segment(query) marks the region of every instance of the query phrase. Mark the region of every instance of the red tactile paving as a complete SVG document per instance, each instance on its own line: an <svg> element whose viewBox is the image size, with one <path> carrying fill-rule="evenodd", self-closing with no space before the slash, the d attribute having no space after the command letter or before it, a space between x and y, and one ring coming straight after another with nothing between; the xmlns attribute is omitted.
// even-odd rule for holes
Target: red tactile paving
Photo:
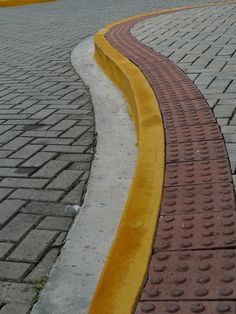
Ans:
<svg viewBox="0 0 236 314"><path fill-rule="evenodd" d="M206 110L192 111L184 111L172 113L165 113L163 116L164 124L165 128L175 128L179 126L189 126L194 125L207 124L214 123L215 119L210 109L204 109Z"/></svg>
<svg viewBox="0 0 236 314"><path fill-rule="evenodd" d="M203 251L168 252L159 252L153 255L150 264L147 282L141 296L141 300L216 300L232 300L236 298L236 250L207 250Z"/></svg>
<svg viewBox="0 0 236 314"><path fill-rule="evenodd" d="M167 301L168 302L158 301L143 301L138 304L135 314L147 314L145 313L154 314L194 314L198 313L201 314L223 314L221 313L230 314L236 314L236 302L230 301L219 302L217 301L204 301L196 302L190 301L186 302L186 301L173 302Z"/></svg>
<svg viewBox="0 0 236 314"><path fill-rule="evenodd" d="M222 139L222 135L220 132L219 126L215 123L211 124L201 125L191 126L187 126L175 128L170 128L165 130L166 138L166 143L178 143L189 142L209 140Z"/></svg>
<svg viewBox="0 0 236 314"><path fill-rule="evenodd" d="M171 163L166 165L165 178L164 186L174 186L187 185L202 184L218 182L229 182L231 179L231 172L228 159L222 159L218 160L210 160L191 162Z"/></svg>
<svg viewBox="0 0 236 314"><path fill-rule="evenodd" d="M174 114L178 112L188 111L195 110L200 110L209 109L209 107L205 100L202 98L198 98L200 99L189 100L191 99L180 101L182 102L176 101L178 100L173 100L170 102L166 100L163 100L161 104L161 110L163 114L167 113L171 113Z"/></svg>
<svg viewBox="0 0 236 314"><path fill-rule="evenodd" d="M214 249L219 248L232 248L236 246L236 228L235 224L236 220L236 211L228 211L216 213L193 214L170 216L161 216L159 220L158 228L154 246L154 251L165 250L169 251L184 250Z"/></svg>
<svg viewBox="0 0 236 314"><path fill-rule="evenodd" d="M189 142L182 143L168 144L166 146L166 161L167 163L187 161L209 160L212 159L227 159L227 155L226 151L225 146L222 140L216 140L214 141Z"/></svg>
<svg viewBox="0 0 236 314"><path fill-rule="evenodd" d="M187 214L200 213L204 212L207 213L215 211L230 210L235 210L235 199L233 187L232 183L225 183L208 184L198 185L194 185L174 187L166 187L164 190L163 200L161 210L161 215L170 215Z"/></svg>
<svg viewBox="0 0 236 314"><path fill-rule="evenodd" d="M130 29L137 23L148 17L140 17L113 27L106 35L107 40L117 49L140 68L155 93L163 117L166 139L166 163L164 189L159 222L153 250L153 254L147 276L147 281L142 292L134 314L149 313L163 314L168 313L204 313L208 314L225 313L236 313L236 305L234 301L236 297L236 266L235 199L230 167L222 135L212 112L202 94L184 72L166 57L137 41L130 33Z"/></svg>

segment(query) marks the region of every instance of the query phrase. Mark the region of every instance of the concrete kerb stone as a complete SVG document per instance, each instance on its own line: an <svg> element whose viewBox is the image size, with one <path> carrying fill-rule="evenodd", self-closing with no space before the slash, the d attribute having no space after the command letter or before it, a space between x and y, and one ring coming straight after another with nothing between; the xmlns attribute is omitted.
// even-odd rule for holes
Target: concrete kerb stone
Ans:
<svg viewBox="0 0 236 314"><path fill-rule="evenodd" d="M75 220L66 242L58 259L54 265L45 288L42 292L39 301L32 310L32 314L63 314L86 313L104 263L114 237L126 199L133 174L136 156L136 139L133 125L130 120L124 99L103 73L97 66L93 58L93 38L87 38L73 50L71 58L72 64L85 82L89 87L94 106L98 136L97 151L93 164L84 204Z"/></svg>

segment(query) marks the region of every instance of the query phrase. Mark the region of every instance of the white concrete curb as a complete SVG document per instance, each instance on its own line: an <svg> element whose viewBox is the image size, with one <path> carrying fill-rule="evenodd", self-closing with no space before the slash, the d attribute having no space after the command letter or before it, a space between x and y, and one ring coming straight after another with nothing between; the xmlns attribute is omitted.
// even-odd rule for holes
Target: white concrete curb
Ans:
<svg viewBox="0 0 236 314"><path fill-rule="evenodd" d="M132 121L130 120L126 104L120 93L98 67L95 63L93 56L93 38L88 38L72 50L71 60L73 65L85 83L89 86L95 112L96 128L98 135L97 152L93 164L87 192L84 204L75 220L64 247L50 274L48 282L32 312L34 314L81 314L86 313L104 263L116 231L128 193L134 170L136 155L135 141L136 137Z"/></svg>

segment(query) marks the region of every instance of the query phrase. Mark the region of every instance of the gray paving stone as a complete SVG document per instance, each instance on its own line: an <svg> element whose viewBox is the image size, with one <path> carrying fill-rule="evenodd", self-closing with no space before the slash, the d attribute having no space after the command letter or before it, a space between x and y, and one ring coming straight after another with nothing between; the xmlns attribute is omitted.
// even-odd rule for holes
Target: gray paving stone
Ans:
<svg viewBox="0 0 236 314"><path fill-rule="evenodd" d="M8 196L13 192L13 189L4 188L0 188L0 201L4 200Z"/></svg>
<svg viewBox="0 0 236 314"><path fill-rule="evenodd" d="M57 202L62 195L63 193L63 191L55 190L52 191L48 190L43 190L25 189L18 189L10 195L10 198L13 199L33 200L38 201L42 201Z"/></svg>
<svg viewBox="0 0 236 314"><path fill-rule="evenodd" d="M39 263L29 274L24 280L26 282L32 283L36 282L42 278L48 276L49 272L59 253L59 249L58 248L54 248L50 250Z"/></svg>
<svg viewBox="0 0 236 314"><path fill-rule="evenodd" d="M69 217L74 217L76 213L72 206L68 206L63 204L57 203L38 202L32 201L27 206L22 208L20 212L26 213L40 215L58 216Z"/></svg>
<svg viewBox="0 0 236 314"><path fill-rule="evenodd" d="M12 243L8 243L0 242L0 259L1 259L5 258L6 254L12 249L13 245Z"/></svg>
<svg viewBox="0 0 236 314"><path fill-rule="evenodd" d="M16 200L4 200L4 201L0 203L0 226L1 226L7 223L11 218L15 216L15 215L25 203L24 201Z"/></svg>
<svg viewBox="0 0 236 314"><path fill-rule="evenodd" d="M33 174L33 177L48 178L52 178L57 175L60 171L64 170L69 164L69 162L68 161L58 160L51 160L46 164L39 170Z"/></svg>
<svg viewBox="0 0 236 314"><path fill-rule="evenodd" d="M0 234L0 241L11 241L16 242L20 240L24 235L40 221L41 217L37 215L23 214L17 214L6 226L1 229Z"/></svg>
<svg viewBox="0 0 236 314"><path fill-rule="evenodd" d="M37 168L40 167L47 162L55 157L57 155L54 153L39 152L24 163L21 165L24 167L33 167Z"/></svg>
<svg viewBox="0 0 236 314"><path fill-rule="evenodd" d="M65 240L66 236L67 233L65 232L61 232L53 243L52 246L53 247L59 247L63 245Z"/></svg>
<svg viewBox="0 0 236 314"><path fill-rule="evenodd" d="M64 203L74 204L77 205L81 205L83 200L84 193L85 181L81 181L75 188L66 195L61 202Z"/></svg>
<svg viewBox="0 0 236 314"><path fill-rule="evenodd" d="M68 131L61 135L62 138L77 138L89 129L87 126L75 126L73 127Z"/></svg>
<svg viewBox="0 0 236 314"><path fill-rule="evenodd" d="M6 187L23 188L41 188L45 186L48 182L48 180L46 179L42 179L24 178L5 178L0 182L0 186L2 187ZM1 194L1 188L0 190L0 196Z"/></svg>
<svg viewBox="0 0 236 314"><path fill-rule="evenodd" d="M0 167L15 167L17 166L24 161L23 159L3 158L1 159L0 160Z"/></svg>
<svg viewBox="0 0 236 314"><path fill-rule="evenodd" d="M0 282L0 300L4 303L11 303L9 302L18 303L27 303L29 304L31 302L32 298L35 294L34 290L32 285L24 283L6 282Z"/></svg>
<svg viewBox="0 0 236 314"><path fill-rule="evenodd" d="M32 168L20 167L18 168L0 167L0 177L27 177L35 170Z"/></svg>
<svg viewBox="0 0 236 314"><path fill-rule="evenodd" d="M49 145L44 148L44 151L52 152L63 153L83 153L89 148L86 146L72 146L54 145Z"/></svg>
<svg viewBox="0 0 236 314"><path fill-rule="evenodd" d="M53 242L57 235L57 231L41 230L32 230L9 256L7 260L15 260L25 262L36 262L43 256L47 249Z"/></svg>
<svg viewBox="0 0 236 314"><path fill-rule="evenodd" d="M88 162L92 160L93 158L94 157L90 154L83 153L85 154L61 154L61 155L57 157L57 160L69 161L74 162Z"/></svg>
<svg viewBox="0 0 236 314"><path fill-rule="evenodd" d="M30 157L41 149L42 149L43 146L41 145L27 145L25 146L12 155L10 156L13 158L21 158L26 159Z"/></svg>
<svg viewBox="0 0 236 314"><path fill-rule="evenodd" d="M4 305L4 307L0 310L0 314L28 314L31 307L31 305L26 303L27 304L21 303L12 303L14 302Z"/></svg>
<svg viewBox="0 0 236 314"><path fill-rule="evenodd" d="M0 280L4 281L9 280L20 281L24 276L31 266L31 264L25 263L21 263L5 261L0 261Z"/></svg>
<svg viewBox="0 0 236 314"><path fill-rule="evenodd" d="M68 231L72 223L72 218L66 217L61 217L47 216L37 227L37 229L56 230L64 231Z"/></svg>
<svg viewBox="0 0 236 314"><path fill-rule="evenodd" d="M53 189L60 190L58 189L65 190L69 190L74 183L82 176L83 172L84 171L74 170L64 170L46 187L49 189Z"/></svg>

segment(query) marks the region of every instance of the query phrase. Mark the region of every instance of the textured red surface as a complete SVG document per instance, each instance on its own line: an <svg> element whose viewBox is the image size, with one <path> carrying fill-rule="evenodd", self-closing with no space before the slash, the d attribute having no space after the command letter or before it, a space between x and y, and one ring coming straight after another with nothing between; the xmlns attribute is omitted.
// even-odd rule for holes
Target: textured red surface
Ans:
<svg viewBox="0 0 236 314"><path fill-rule="evenodd" d="M236 218L236 212L227 211L223 212L202 214L194 214L170 216L161 216L159 222L158 229L154 245L154 251L166 250L170 251L181 250L188 250L211 249L231 247L234 248L236 244L236 228L235 224Z"/></svg>
<svg viewBox="0 0 236 314"><path fill-rule="evenodd" d="M221 299L226 300L231 300L236 298L236 250L206 250L203 251L169 252L159 252L153 255L150 266L148 276L148 281L141 295L141 300L217 300Z"/></svg>
<svg viewBox="0 0 236 314"><path fill-rule="evenodd" d="M130 29L137 23L148 17L142 17L113 27L106 35L107 39L111 44L140 68L155 93L162 113L166 139L166 166L163 196L157 233L155 239L152 259L148 270L147 279L136 308L135 314L146 313L179 313L183 314L194 313L236 313L236 303L231 301L236 298L236 267L235 198L229 162L222 135L212 112L202 94L184 72L164 56L139 42L130 33Z"/></svg>
<svg viewBox="0 0 236 314"><path fill-rule="evenodd" d="M164 215L193 214L194 213L210 213L215 211L230 210L234 210L235 208L234 192L232 183L219 183L211 184L195 185L167 187L164 190L164 194L162 203L161 214Z"/></svg>
<svg viewBox="0 0 236 314"><path fill-rule="evenodd" d="M231 314L236 314L236 302L226 301L227 302L204 301L194 302L190 301L188 302L184 301L172 302L165 301L167 302L159 301L145 301L139 303L136 310L135 314L144 314L148 313L151 314L169 314L173 313L180 314L192 314L196 313L205 314L218 314L222 313Z"/></svg>

